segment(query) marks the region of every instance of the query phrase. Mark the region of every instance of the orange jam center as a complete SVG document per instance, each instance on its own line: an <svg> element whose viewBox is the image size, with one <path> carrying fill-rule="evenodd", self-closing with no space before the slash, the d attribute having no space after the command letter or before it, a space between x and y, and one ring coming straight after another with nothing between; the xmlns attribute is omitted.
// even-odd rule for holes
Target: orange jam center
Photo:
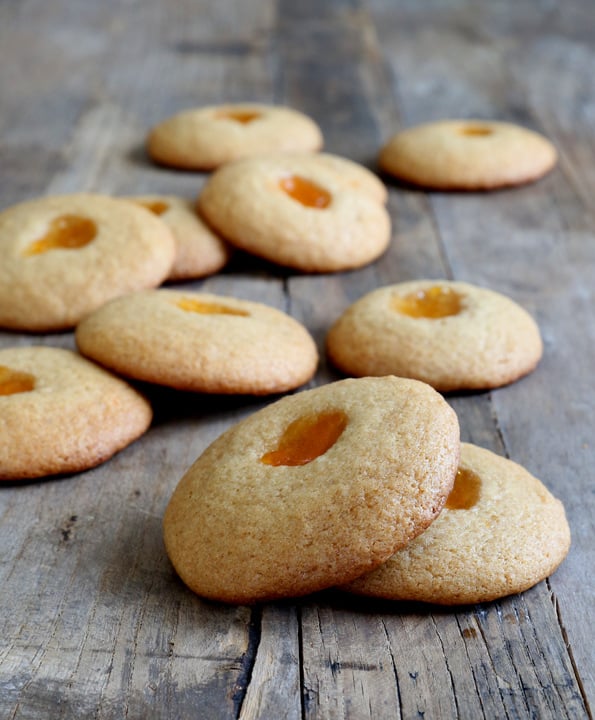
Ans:
<svg viewBox="0 0 595 720"><path fill-rule="evenodd" d="M28 373L11 369L4 366L0 366L0 396L5 396L19 393L28 392L34 389L35 385L35 377Z"/></svg>
<svg viewBox="0 0 595 720"><path fill-rule="evenodd" d="M460 467L457 472L453 488L446 501L445 507L450 510L463 509L469 509L477 503L479 498L481 483L481 477L474 472L468 469Z"/></svg>
<svg viewBox="0 0 595 720"><path fill-rule="evenodd" d="M408 316L418 318L428 318L433 319L456 315L461 311L461 296L449 287L441 286L434 286L424 290L419 290L404 296L395 295L392 302L393 309Z"/></svg>
<svg viewBox="0 0 595 720"><path fill-rule="evenodd" d="M176 305L183 310L203 314L222 314L249 317L249 313L243 310L221 304L189 298L182 298L176 302Z"/></svg>
<svg viewBox="0 0 595 720"><path fill-rule="evenodd" d="M282 190L293 199L307 207L321 209L325 208L330 204L332 197L330 193L323 188L312 182L299 176L291 175L283 178L278 182Z"/></svg>
<svg viewBox="0 0 595 720"><path fill-rule="evenodd" d="M460 133L465 136L476 137L488 136L493 134L494 130L488 126L482 125L467 125L461 128Z"/></svg>
<svg viewBox="0 0 595 720"><path fill-rule="evenodd" d="M153 201L143 201L137 200L136 203L144 207L156 215L159 216L166 212L169 208L168 203L159 200Z"/></svg>
<svg viewBox="0 0 595 720"><path fill-rule="evenodd" d="M347 425L348 421L347 415L341 410L307 414L298 418L287 427L280 439L278 448L263 455L260 459L262 463L274 466L297 466L307 464L322 455L335 444Z"/></svg>
<svg viewBox="0 0 595 720"><path fill-rule="evenodd" d="M97 233L97 226L92 220L75 215L64 215L56 218L52 221L46 234L41 238L31 243L23 253L28 256L37 255L56 249L77 249L85 246L93 240Z"/></svg>
<svg viewBox="0 0 595 720"><path fill-rule="evenodd" d="M248 110L222 110L217 115L217 117L234 121L243 124L248 124L261 117L261 112Z"/></svg>

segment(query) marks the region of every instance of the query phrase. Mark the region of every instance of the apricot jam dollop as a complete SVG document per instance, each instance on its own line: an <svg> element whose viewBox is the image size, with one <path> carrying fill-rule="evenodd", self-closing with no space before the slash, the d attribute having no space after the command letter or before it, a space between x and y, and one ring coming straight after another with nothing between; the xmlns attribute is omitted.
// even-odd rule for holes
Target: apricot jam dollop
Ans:
<svg viewBox="0 0 595 720"><path fill-rule="evenodd" d="M479 498L481 485L481 478L473 471L463 467L459 467L452 490L449 495L445 504L445 508L452 510L463 509L470 509L477 503Z"/></svg>
<svg viewBox="0 0 595 720"><path fill-rule="evenodd" d="M470 124L462 127L459 132L464 136L473 137L485 137L493 134L494 130L490 127L485 125L474 124Z"/></svg>
<svg viewBox="0 0 595 720"><path fill-rule="evenodd" d="M12 369L5 366L0 366L0 396L6 396L21 393L28 392L34 389L35 385L35 377L28 373Z"/></svg>
<svg viewBox="0 0 595 720"><path fill-rule="evenodd" d="M136 204L146 208L154 214L159 216L165 213L169 208L169 204L163 201L157 200L151 201L147 201L135 200Z"/></svg>
<svg viewBox="0 0 595 720"><path fill-rule="evenodd" d="M321 209L327 208L332 199L331 194L325 189L313 182L297 175L290 175L284 177L279 181L279 185L284 192L294 200L307 207Z"/></svg>
<svg viewBox="0 0 595 720"><path fill-rule="evenodd" d="M328 411L303 415L288 425L280 439L277 449L266 453L259 459L262 463L274 466L298 466L307 464L324 454L334 445L345 429L348 423L348 418L345 412L338 410Z"/></svg>
<svg viewBox="0 0 595 720"><path fill-rule="evenodd" d="M403 296L394 295L392 299L393 309L403 314L416 318L425 318L434 319L457 315L462 309L462 298L460 294L446 286L437 285L426 289L422 289Z"/></svg>
<svg viewBox="0 0 595 720"><path fill-rule="evenodd" d="M248 124L261 117L263 113L253 110L241 110L223 110L217 113L217 117L221 119L225 119L237 122L241 124Z"/></svg>
<svg viewBox="0 0 595 720"><path fill-rule="evenodd" d="M97 226L91 219L76 215L68 214L53 218L45 235L32 243L24 250L24 255L29 256L42 254L52 250L61 249L77 249L85 246L93 240L97 233Z"/></svg>
<svg viewBox="0 0 595 720"><path fill-rule="evenodd" d="M183 298L175 302L177 306L184 311L193 312L201 314L221 314L248 317L249 313L240 309L213 302L198 300L191 298Z"/></svg>

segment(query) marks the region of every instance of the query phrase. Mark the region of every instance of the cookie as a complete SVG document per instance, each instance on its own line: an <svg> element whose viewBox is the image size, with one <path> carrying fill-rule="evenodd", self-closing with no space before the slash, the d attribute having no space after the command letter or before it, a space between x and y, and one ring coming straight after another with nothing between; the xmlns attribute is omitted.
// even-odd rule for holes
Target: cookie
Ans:
<svg viewBox="0 0 595 720"><path fill-rule="evenodd" d="M196 461L177 486L166 509L163 526L166 550L181 579L198 595L226 602L246 603L307 594L356 577L381 563L428 526L440 511L451 488L458 464L459 433L456 415L439 394L420 382L389 377L344 380L286 397L262 409L225 432Z"/></svg>
<svg viewBox="0 0 595 720"><path fill-rule="evenodd" d="M367 168L347 158L329 153L317 153L308 155L303 154L305 162L311 161L314 166L324 166L335 172L348 188L366 193L381 204L386 204L388 197L387 187L377 175Z"/></svg>
<svg viewBox="0 0 595 720"><path fill-rule="evenodd" d="M76 194L41 198L16 205L0 213L0 327L16 330L41 332L63 330L72 327L84 316L112 298L136 290L159 285L169 274L174 260L175 246L171 232L163 222L147 210L125 201L94 194Z"/></svg>
<svg viewBox="0 0 595 720"><path fill-rule="evenodd" d="M263 304L223 296L161 289L132 294L112 301L84 319L76 328L76 342L82 354L125 376L182 390L210 393L263 395L291 390L310 380L316 370L318 355L314 340L301 324L281 311Z"/></svg>
<svg viewBox="0 0 595 720"><path fill-rule="evenodd" d="M379 288L362 297L347 309L331 327L326 338L327 353L331 363L350 376L379 376L390 374L422 380L441 391L472 390L495 388L512 382L533 370L541 358L543 348L539 329L529 314L515 302L497 292L466 283L441 280L418 280Z"/></svg>
<svg viewBox="0 0 595 720"><path fill-rule="evenodd" d="M152 129L148 137L147 150L152 159L159 163L183 169L210 170L230 161L247 156L270 151L292 152L299 151L316 151L322 147L323 140L320 128L311 118L291 108L253 103L240 103L205 107L183 111L165 120Z"/></svg>
<svg viewBox="0 0 595 720"><path fill-rule="evenodd" d="M552 574L566 556L570 546L570 533L562 503L551 495L544 485L520 465L474 445L463 443L461 447L461 463L453 489L441 514L427 530L374 571L342 588L354 593L393 600L408 600L450 605L486 602L526 590Z"/></svg>
<svg viewBox="0 0 595 720"><path fill-rule="evenodd" d="M553 168L557 160L557 152L552 143L540 134L523 127L509 123L479 120L444 120L416 126L395 134L380 151L379 164L384 171L406 182L431 189L444 190L488 190L530 183L540 178Z"/></svg>
<svg viewBox="0 0 595 720"><path fill-rule="evenodd" d="M33 346L0 349L0 480L20 480L81 471L97 466L134 441L146 431L152 419L152 409L146 399L125 382L71 351L52 347Z"/></svg>
<svg viewBox="0 0 595 720"><path fill-rule="evenodd" d="M390 219L385 207L369 190L360 189L357 178L364 174L340 171L337 162L310 154L278 154L245 159L222 167L210 177L198 198L198 209L210 225L234 246L278 264L307 272L329 272L353 269L367 264L378 258L387 248L390 238Z"/></svg>
<svg viewBox="0 0 595 720"><path fill-rule="evenodd" d="M195 210L194 203L179 197L167 195L144 195L126 198L146 208L162 219L172 232L176 245L176 257L168 279L174 281L178 281L203 277L216 273L226 265L231 255L231 248L205 224Z"/></svg>

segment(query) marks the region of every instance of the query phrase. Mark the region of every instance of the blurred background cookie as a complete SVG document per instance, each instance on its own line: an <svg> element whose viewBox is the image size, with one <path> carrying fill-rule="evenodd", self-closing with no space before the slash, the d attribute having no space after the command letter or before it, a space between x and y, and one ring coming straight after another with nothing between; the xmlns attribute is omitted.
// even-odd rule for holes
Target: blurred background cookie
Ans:
<svg viewBox="0 0 595 720"><path fill-rule="evenodd" d="M331 326L326 339L327 354L331 362L348 375L358 376L391 374L419 379L442 391L492 388L511 383L534 369L542 356L543 346L538 326L533 319L521 306L502 294L467 283L442 280L418 280L383 287L368 293L350 306Z"/></svg>
<svg viewBox="0 0 595 720"><path fill-rule="evenodd" d="M53 331L71 328L85 315L112 298L135 290L158 286L168 277L175 258L175 244L170 229L151 212L126 201L95 194L74 194L35 199L6 209L0 215L0 327L16 330L35 331Z"/></svg>
<svg viewBox="0 0 595 720"><path fill-rule="evenodd" d="M562 503L551 495L544 485L520 465L474 445L463 443L461 447L461 463L453 489L441 514L428 529L373 572L356 580L344 589L360 594L394 600L412 600L449 605L485 602L526 590L553 573L566 556L570 546L570 532Z"/></svg>
<svg viewBox="0 0 595 720"><path fill-rule="evenodd" d="M152 159L162 164L185 169L210 170L235 159L269 151L316 151L322 147L323 140L320 128L310 117L296 110L286 107L252 103L239 103L204 107L183 111L161 122L151 130L147 143L148 152Z"/></svg>
<svg viewBox="0 0 595 720"><path fill-rule="evenodd" d="M226 265L232 253L231 247L210 229L198 215L193 202L176 196L166 195L143 195L124 198L146 208L162 219L172 232L176 245L176 258L167 280L176 281L204 277L216 273Z"/></svg>
<svg viewBox="0 0 595 720"><path fill-rule="evenodd" d="M246 159L223 166L210 177L198 198L198 207L207 222L234 246L278 264L308 272L330 272L357 268L376 260L386 249L390 239L390 218L383 204L386 197L370 172L356 164L314 154L274 154Z"/></svg>
<svg viewBox="0 0 595 720"><path fill-rule="evenodd" d="M425 384L392 377L341 381L286 397L262 409L221 435L197 460L177 486L164 515L164 536L167 553L182 580L197 594L227 602L242 603L302 595L352 579L382 562L427 527L440 511L452 487L459 459L459 431L457 417L441 396Z"/></svg>
<svg viewBox="0 0 595 720"><path fill-rule="evenodd" d="M36 346L0 349L0 480L19 480L58 474L80 472L100 464L141 436L148 428L152 418L151 406L146 399L124 381L73 352L58 348Z"/></svg>
<svg viewBox="0 0 595 720"><path fill-rule="evenodd" d="M380 151L379 165L386 172L406 182L431 189L452 190L488 190L532 182L543 176L553 168L557 160L557 151L551 142L540 134L515 124L471 119L467 120L444 120L416 126L395 134Z"/></svg>
<svg viewBox="0 0 595 720"><path fill-rule="evenodd" d="M112 370L132 378L184 390L213 393L253 394L258 395L283 392L297 387L310 380L316 370L318 354L314 341L306 329L297 321L281 311L263 304L224 296L162 289L131 294L107 304L83 320L76 329L76 342L82 353Z"/></svg>

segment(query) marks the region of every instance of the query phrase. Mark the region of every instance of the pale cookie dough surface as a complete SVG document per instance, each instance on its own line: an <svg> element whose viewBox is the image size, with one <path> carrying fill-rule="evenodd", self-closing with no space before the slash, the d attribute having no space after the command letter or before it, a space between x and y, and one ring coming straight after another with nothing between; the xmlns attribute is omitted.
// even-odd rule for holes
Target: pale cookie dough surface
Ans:
<svg viewBox="0 0 595 720"><path fill-rule="evenodd" d="M226 265L231 256L231 247L210 229L197 213L193 202L176 196L164 195L143 195L124 198L148 209L160 218L171 229L176 245L176 258L167 280L176 281L203 277L216 273Z"/></svg>
<svg viewBox="0 0 595 720"><path fill-rule="evenodd" d="M466 483L457 476L454 490L441 514L429 528L373 572L342 588L354 593L394 600L410 600L449 605L485 602L526 590L553 573L568 553L570 545L570 532L562 503L551 495L544 485L520 465L474 445L462 443L460 470L467 475Z"/></svg>
<svg viewBox="0 0 595 720"><path fill-rule="evenodd" d="M331 327L326 338L327 355L333 364L348 375L358 376L391 374L419 379L444 392L467 389L472 390L498 387L512 382L533 370L541 358L543 347L540 332L534 320L521 306L500 293L466 283L441 280L419 280L382 287L367 294L351 305ZM419 294L431 293L433 288L460 298L460 309L456 314L443 317L411 317L398 309L403 298L407 300Z"/></svg>
<svg viewBox="0 0 595 720"><path fill-rule="evenodd" d="M487 190L527 183L537 180L553 168L557 160L557 151L551 142L540 134L526 128L509 123L470 119L472 120L444 120L416 126L395 134L380 151L379 165L386 172L410 183L431 189L454 190Z"/></svg>
<svg viewBox="0 0 595 720"><path fill-rule="evenodd" d="M316 370L318 355L314 341L303 325L283 312L263 304L224 296L162 289L132 294L109 303L83 320L76 329L76 342L82 353L112 370L132 378L185 390L211 393L268 394L288 391L310 380Z"/></svg>
<svg viewBox="0 0 595 720"><path fill-rule="evenodd" d="M0 214L0 328L38 332L62 330L72 327L85 315L109 300L125 293L161 284L168 276L174 260L175 250L174 240L168 227L150 212L126 201L93 194L77 194L40 198L8 208ZM70 233L81 235L87 244L76 247L64 247L59 244L69 240L55 230L70 219L75 218L75 228L64 232L68 239Z"/></svg>
<svg viewBox="0 0 595 720"><path fill-rule="evenodd" d="M37 478L57 474L80 472L100 464L131 443L146 431L152 419L152 409L146 399L125 382L71 351L52 347L32 346L0 350L0 480L16 480Z"/></svg>
<svg viewBox="0 0 595 720"><path fill-rule="evenodd" d="M297 154L277 155L252 158L225 165L210 177L198 198L198 209L210 225L236 247L278 264L307 272L331 272L357 268L376 260L387 248L391 233L390 218L377 190L370 192L367 179L361 184L363 166L343 173L336 166L342 163L313 155ZM293 197L282 187L282 183L295 182L296 177L299 183L307 183L314 196L322 198L326 205L310 206Z"/></svg>
<svg viewBox="0 0 595 720"><path fill-rule="evenodd" d="M255 154L272 151L291 152L320 150L323 143L322 134L317 124L308 116L288 107L249 103L211 106L183 111L161 122L150 131L147 146L149 154L158 163L185 169L211 170L233 160Z"/></svg>
<svg viewBox="0 0 595 720"><path fill-rule="evenodd" d="M311 166L322 165L335 172L348 188L366 193L381 204L387 203L388 193L386 186L378 176L366 167L347 158L329 153L316 153L311 155L304 154L300 155L304 164L310 162Z"/></svg>
<svg viewBox="0 0 595 720"><path fill-rule="evenodd" d="M459 431L456 415L440 395L423 383L391 377L341 381L283 398L229 429L201 455L178 484L164 515L164 536L167 553L182 580L199 595L227 602L240 603L303 595L356 577L384 561L428 526L440 511L451 488L459 459ZM319 435L315 420L325 413L342 413L347 425L329 448L303 465L268 465L261 460L282 447L285 431L297 421L314 419L313 435ZM293 438L299 454L309 444L303 435Z"/></svg>

